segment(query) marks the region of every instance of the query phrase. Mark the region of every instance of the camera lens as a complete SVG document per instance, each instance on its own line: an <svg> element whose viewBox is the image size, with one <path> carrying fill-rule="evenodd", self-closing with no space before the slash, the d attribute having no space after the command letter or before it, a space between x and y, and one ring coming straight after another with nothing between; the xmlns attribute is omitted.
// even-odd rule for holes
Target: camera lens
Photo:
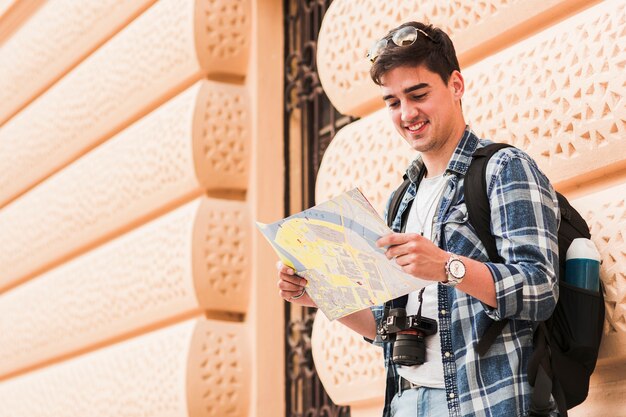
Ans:
<svg viewBox="0 0 626 417"><path fill-rule="evenodd" d="M393 347L392 358L393 362L397 364L407 366L420 365L425 362L425 343L423 335L413 334L403 334L396 334L396 339Z"/></svg>

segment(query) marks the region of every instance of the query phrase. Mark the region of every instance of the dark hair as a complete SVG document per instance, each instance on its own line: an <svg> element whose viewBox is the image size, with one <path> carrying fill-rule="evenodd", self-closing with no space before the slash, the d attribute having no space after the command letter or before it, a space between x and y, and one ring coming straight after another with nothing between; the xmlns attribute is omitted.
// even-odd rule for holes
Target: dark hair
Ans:
<svg viewBox="0 0 626 417"><path fill-rule="evenodd" d="M426 25L419 22L407 22L392 30L383 38L388 40L387 46L374 62L370 70L370 76L377 85L381 85L381 77L390 70L400 67L425 65L432 72L437 73L446 85L454 70L461 71L452 41L444 31L431 25ZM430 39L419 32L414 44L407 46L397 46L390 40L395 31L407 26L412 26L426 32Z"/></svg>

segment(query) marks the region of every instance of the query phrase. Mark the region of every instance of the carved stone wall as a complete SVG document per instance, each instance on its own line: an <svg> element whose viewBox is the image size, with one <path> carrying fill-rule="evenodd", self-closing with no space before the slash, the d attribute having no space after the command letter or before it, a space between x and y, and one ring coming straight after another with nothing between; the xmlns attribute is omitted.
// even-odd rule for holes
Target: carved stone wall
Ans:
<svg viewBox="0 0 626 417"><path fill-rule="evenodd" d="M554 182L587 182L594 176L616 170L614 166L624 162L626 145L626 74L624 66L626 59L626 35L623 30L626 19L626 4L622 3L581 14L534 37L465 70L467 95L463 99L467 117L481 136L510 143L529 152Z"/></svg>
<svg viewBox="0 0 626 417"><path fill-rule="evenodd" d="M118 1L114 0L90 1L77 2L72 0L51 0L42 5L14 36L7 39L0 49L4 58L0 63L0 125L22 107L57 80L68 66L72 66L94 49L104 40L116 32L138 13L155 1L153 0Z"/></svg>
<svg viewBox="0 0 626 417"><path fill-rule="evenodd" d="M2 416L50 416L275 417L284 414L282 300L275 295L273 255L258 243L252 220L276 220L282 215L281 111L282 61L282 0L146 0L24 1L0 0L0 399Z"/></svg>
<svg viewBox="0 0 626 417"><path fill-rule="evenodd" d="M626 229L624 210L626 152L624 142L626 135L626 30L626 6L621 1L606 1L594 6L594 1L517 2L513 1L397 2L392 5L369 0L353 1L336 0L326 16L319 37L318 66L323 86L334 105L343 112L362 117L338 132L324 156L316 185L316 200L320 202L358 185L381 215L390 193L397 186L408 162L416 156L395 132L382 105L379 92L367 75L366 49L391 28L407 20L425 20L451 33L460 59L466 87L463 103L464 113L473 130L484 137L513 144L529 152L561 191L568 195L591 225L593 238L603 257L601 277L605 287L607 316L599 364L592 381L589 400L572 411L572 415L624 415L622 397L626 389L624 293L626 289L624 236ZM372 383L383 370L382 360L378 362L379 371L372 373L366 354L371 348L337 324L330 325L322 314L317 314L312 344L316 365L326 389L337 403L351 405L352 416L379 416L383 393Z"/></svg>
<svg viewBox="0 0 626 417"><path fill-rule="evenodd" d="M240 34L249 30L249 18L245 17L248 2L243 0L235 2L190 0L164 0L158 2L121 31L26 108L0 127L0 205L7 202L68 162L87 151L207 74L223 74L226 67L229 74L239 76L243 74L246 68L249 43L248 38ZM224 30L224 25L229 25L229 31ZM28 45L17 45L28 50Z"/></svg>
<svg viewBox="0 0 626 417"><path fill-rule="evenodd" d="M229 154L224 160L244 160L246 153L246 121L242 116L245 112L241 107L222 107L218 112L215 103L209 104L210 99L220 102L243 101L244 90L240 87L215 88L215 83L202 81L108 141L0 211L0 228L6 238L0 242L0 288L11 286L28 278L38 271L53 264L69 254L100 240L108 234L141 221L181 199L198 196L204 189L245 187L247 169L240 163L237 175L231 175L232 167L219 170L227 164L207 166L207 154ZM220 123L229 127L216 128Z"/></svg>
<svg viewBox="0 0 626 417"><path fill-rule="evenodd" d="M186 416L211 417L246 417L248 402L240 393L247 391L246 369L250 366L248 346L243 324L228 324L202 319L194 319L170 327L78 358L53 367L33 372L0 384L0 400L5 410L15 417L39 416L43 417L74 416L112 417L144 415L168 417ZM194 387L200 395L186 396L186 384Z"/></svg>

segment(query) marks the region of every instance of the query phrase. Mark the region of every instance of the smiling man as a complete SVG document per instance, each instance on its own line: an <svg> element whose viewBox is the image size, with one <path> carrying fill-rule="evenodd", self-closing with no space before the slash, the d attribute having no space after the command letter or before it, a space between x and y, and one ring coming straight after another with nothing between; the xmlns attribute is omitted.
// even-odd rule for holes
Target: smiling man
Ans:
<svg viewBox="0 0 626 417"><path fill-rule="evenodd" d="M387 255L413 276L432 281L425 289L394 300L387 304L355 313L339 321L370 340L375 339L384 349L387 381L384 417L451 416L531 416L531 391L526 370L533 348L533 331L536 323L551 316L558 297L557 275L558 267L557 231L559 215L556 195L548 180L528 155L515 148L501 149L489 160L486 179L491 212L491 231L496 241L500 262L492 263L468 218L464 190L464 178L475 151L490 142L479 138L469 129L463 116L461 100L466 90L452 41L443 30L417 22L409 22L391 31L370 49L371 77L380 87L383 99L396 130L418 154L405 173L410 183L403 194L389 200L399 202L396 214L387 212L394 233L379 239L378 246L387 248ZM315 306L304 290L305 280L279 263L279 293L285 300L309 306ZM504 319L508 322L486 354L480 356L475 347L492 322ZM431 319L433 325L427 328L397 330L403 311L409 316Z"/></svg>

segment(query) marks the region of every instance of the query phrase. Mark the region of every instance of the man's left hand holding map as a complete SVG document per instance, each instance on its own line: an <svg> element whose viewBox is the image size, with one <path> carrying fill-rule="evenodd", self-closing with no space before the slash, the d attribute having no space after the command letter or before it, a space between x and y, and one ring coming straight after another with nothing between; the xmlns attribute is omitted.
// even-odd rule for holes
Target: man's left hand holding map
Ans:
<svg viewBox="0 0 626 417"><path fill-rule="evenodd" d="M392 232L360 191L354 188L328 201L279 221L268 225L256 222L259 228L275 250L283 264L290 267L307 280L306 292L331 321L422 288L432 282L418 279L404 272L394 260L387 259L384 248L376 247L376 240Z"/></svg>

